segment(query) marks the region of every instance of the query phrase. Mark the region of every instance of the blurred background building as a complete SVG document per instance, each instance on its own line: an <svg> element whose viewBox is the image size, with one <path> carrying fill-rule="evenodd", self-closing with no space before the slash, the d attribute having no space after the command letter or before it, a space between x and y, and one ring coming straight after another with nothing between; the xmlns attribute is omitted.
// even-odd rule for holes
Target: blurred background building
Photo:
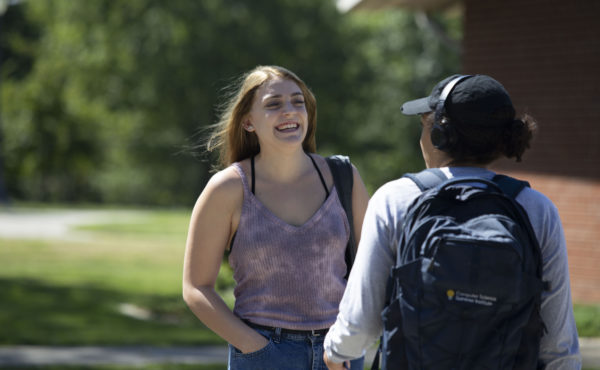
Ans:
<svg viewBox="0 0 600 370"><path fill-rule="evenodd" d="M518 112L531 114L539 122L539 130L532 147L526 154L522 163L501 161L495 165L496 169L530 181L531 185L548 196L558 207L565 229L568 251L573 298L575 302L600 302L600 248L596 245L600 237L600 105L597 100L600 95L600 22L596 19L600 11L600 2L595 0L560 1L556 0L361 0L340 1L341 7L353 11L364 11L397 7L414 10L416 15L427 21L429 12L463 11L463 39L459 45L462 55L462 74L488 74L502 82L510 93Z"/></svg>

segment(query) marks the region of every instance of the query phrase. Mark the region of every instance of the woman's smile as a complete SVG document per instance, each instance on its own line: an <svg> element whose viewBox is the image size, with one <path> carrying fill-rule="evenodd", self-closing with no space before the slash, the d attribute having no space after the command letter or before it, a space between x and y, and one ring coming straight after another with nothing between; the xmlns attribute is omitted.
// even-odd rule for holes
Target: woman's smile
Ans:
<svg viewBox="0 0 600 370"><path fill-rule="evenodd" d="M295 131L299 128L299 124L297 122L293 121L286 121L277 126L276 127L277 130L283 132L291 132Z"/></svg>

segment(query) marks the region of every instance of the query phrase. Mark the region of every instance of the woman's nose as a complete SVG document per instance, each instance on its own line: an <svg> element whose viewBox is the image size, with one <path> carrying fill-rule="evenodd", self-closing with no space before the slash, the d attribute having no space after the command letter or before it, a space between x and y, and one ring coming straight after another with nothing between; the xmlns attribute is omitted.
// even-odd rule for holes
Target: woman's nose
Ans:
<svg viewBox="0 0 600 370"><path fill-rule="evenodd" d="M284 108L283 110L285 114L290 114L296 112L297 108L294 106L292 102L288 102L284 103Z"/></svg>

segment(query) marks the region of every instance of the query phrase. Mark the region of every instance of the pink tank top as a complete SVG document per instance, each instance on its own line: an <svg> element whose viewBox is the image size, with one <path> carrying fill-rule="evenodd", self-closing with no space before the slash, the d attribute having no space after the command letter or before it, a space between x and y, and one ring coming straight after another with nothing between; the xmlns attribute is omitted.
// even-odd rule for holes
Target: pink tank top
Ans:
<svg viewBox="0 0 600 370"><path fill-rule="evenodd" d="M229 261L236 284L234 291L235 300L234 313L239 317L255 324L299 330L326 329L334 323L338 312L338 306L344 292L346 268L344 255L350 232L346 215L334 188L316 213L301 226L290 225L270 212L250 190L247 179L239 163L233 164L243 182L244 197L239 225L231 249Z"/></svg>

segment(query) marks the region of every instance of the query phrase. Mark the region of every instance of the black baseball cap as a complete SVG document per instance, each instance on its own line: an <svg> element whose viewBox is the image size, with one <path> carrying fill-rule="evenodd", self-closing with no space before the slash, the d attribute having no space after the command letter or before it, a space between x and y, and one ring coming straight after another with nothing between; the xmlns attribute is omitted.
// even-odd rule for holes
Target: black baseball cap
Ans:
<svg viewBox="0 0 600 370"><path fill-rule="evenodd" d="M505 88L498 81L487 75L474 75L466 77L458 82L445 101L445 114L452 122L457 121L464 124L494 126L503 126L514 120L515 110L509 95ZM416 115L435 111L444 87L450 82L462 76L457 74L448 77L438 83L433 89L430 96L406 102L401 106L402 113L408 115Z"/></svg>

